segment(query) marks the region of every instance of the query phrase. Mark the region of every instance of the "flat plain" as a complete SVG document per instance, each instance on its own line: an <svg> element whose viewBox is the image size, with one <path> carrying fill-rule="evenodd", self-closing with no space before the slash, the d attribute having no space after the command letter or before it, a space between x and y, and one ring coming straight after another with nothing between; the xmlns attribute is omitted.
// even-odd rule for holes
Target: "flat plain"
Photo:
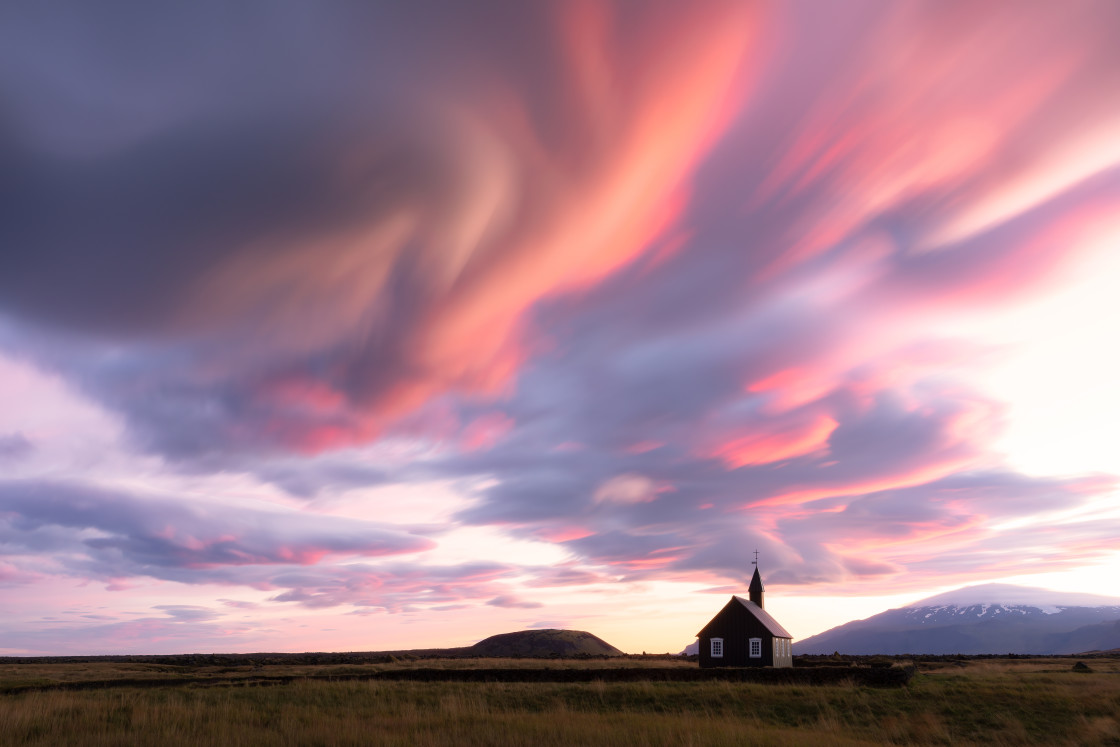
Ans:
<svg viewBox="0 0 1120 747"><path fill-rule="evenodd" d="M744 745L937 745L1120 745L1120 656L1082 657L1090 671L1078 671L1071 657L942 657L896 661L895 665L917 664L917 673L905 687L867 687L848 680L821 686L718 681L460 682L388 681L365 677L404 669L497 668L591 669L697 667L681 658L637 657L602 659L413 659L408 657L353 663L304 663L293 657L246 659L202 656L137 658L133 660L0 660L0 743L16 745L358 745Z"/></svg>

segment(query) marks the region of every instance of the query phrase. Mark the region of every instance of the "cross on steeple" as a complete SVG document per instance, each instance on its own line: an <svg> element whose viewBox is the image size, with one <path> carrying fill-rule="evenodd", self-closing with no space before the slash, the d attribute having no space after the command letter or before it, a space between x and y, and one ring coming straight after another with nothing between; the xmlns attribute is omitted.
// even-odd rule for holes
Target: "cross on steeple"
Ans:
<svg viewBox="0 0 1120 747"><path fill-rule="evenodd" d="M756 549L754 552L755 558L753 562L752 560L752 564L756 566L757 568L758 562L759 551Z"/></svg>

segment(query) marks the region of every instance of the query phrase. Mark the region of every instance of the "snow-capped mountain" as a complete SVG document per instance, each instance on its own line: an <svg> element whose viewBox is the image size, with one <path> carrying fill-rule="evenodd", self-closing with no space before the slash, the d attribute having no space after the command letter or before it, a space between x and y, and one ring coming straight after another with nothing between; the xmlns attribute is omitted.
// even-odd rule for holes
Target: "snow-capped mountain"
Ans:
<svg viewBox="0 0 1120 747"><path fill-rule="evenodd" d="M1120 648L1120 598L1060 592L999 584L987 584L959 589L922 600L906 607L890 610L863 620L854 621L794 643L794 654L825 654L837 651L850 654L1002 654L1006 653L1057 654Z"/></svg>
<svg viewBox="0 0 1120 747"><path fill-rule="evenodd" d="M1120 605L1120 598L1093 594L1065 592L1006 584L991 583L964 587L915 602L910 607L919 606L993 604L1035 606L1039 607L1054 606L1059 603L1063 606L1095 607Z"/></svg>

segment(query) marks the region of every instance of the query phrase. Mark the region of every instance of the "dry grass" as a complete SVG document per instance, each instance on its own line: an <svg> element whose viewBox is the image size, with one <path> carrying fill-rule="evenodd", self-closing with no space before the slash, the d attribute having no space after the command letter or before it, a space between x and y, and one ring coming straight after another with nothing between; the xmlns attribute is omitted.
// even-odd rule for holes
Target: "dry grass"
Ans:
<svg viewBox="0 0 1120 747"><path fill-rule="evenodd" d="M1089 660L1093 674L1075 673L1070 659L988 660L930 665L905 688L871 689L849 685L804 686L725 682L462 683L301 681L273 688L236 686L165 688L113 687L89 691L38 691L0 696L0 743L22 745L220 744L225 745L365 744L550 745L585 744L634 745L745 745L974 744L1120 745L1120 659ZM125 678L185 675L122 665L92 667L89 672L66 668L80 665L39 665L23 673L4 667L0 676L61 681L68 678L108 679L107 671ZM593 662L518 662L524 665L589 667ZM474 666L500 666L496 661L474 662Z"/></svg>
<svg viewBox="0 0 1120 747"><path fill-rule="evenodd" d="M1008 673L1024 674L1033 673L1056 673L1069 671L1078 659L1071 657L1046 657L1040 656L1031 658L1004 658L970 659L958 661L932 662L922 662L920 666L922 671L928 673L942 673L958 671L965 667L972 676L983 673L999 674ZM1083 659L1095 672L1120 674L1120 658L1104 657Z"/></svg>
<svg viewBox="0 0 1120 747"><path fill-rule="evenodd" d="M452 658L443 659L402 657L385 663L321 665L305 664L247 664L212 666L193 666L141 661L129 662L83 661L55 663L10 659L0 662L0 693L21 691L30 686L45 686L55 683L70 683L119 680L148 680L159 681L202 678L217 681L251 680L260 676L281 677L312 677L353 676L400 669L474 669L478 668L587 669L642 668L695 668L696 664L678 657L619 657L598 659Z"/></svg>

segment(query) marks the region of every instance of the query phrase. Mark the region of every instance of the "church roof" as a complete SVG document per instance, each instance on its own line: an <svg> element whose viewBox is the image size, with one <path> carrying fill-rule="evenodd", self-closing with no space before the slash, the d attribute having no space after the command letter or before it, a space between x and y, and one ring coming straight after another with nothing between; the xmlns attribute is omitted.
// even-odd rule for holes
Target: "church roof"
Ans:
<svg viewBox="0 0 1120 747"><path fill-rule="evenodd" d="M751 601L742 597L730 597L746 608L753 615L758 618L758 622L763 624L770 633L779 638L792 638L793 636L764 609Z"/></svg>
<svg viewBox="0 0 1120 747"><path fill-rule="evenodd" d="M733 600L737 601L742 605L756 617L773 636L784 638L791 638L794 637L770 615L770 614L753 602L747 599L743 599L737 596L733 596Z"/></svg>
<svg viewBox="0 0 1120 747"><path fill-rule="evenodd" d="M739 605L758 620L771 635L781 638L794 638L791 634L772 617L769 613L752 601L737 596L733 596L726 606L696 636L703 637L708 629L735 604Z"/></svg>

